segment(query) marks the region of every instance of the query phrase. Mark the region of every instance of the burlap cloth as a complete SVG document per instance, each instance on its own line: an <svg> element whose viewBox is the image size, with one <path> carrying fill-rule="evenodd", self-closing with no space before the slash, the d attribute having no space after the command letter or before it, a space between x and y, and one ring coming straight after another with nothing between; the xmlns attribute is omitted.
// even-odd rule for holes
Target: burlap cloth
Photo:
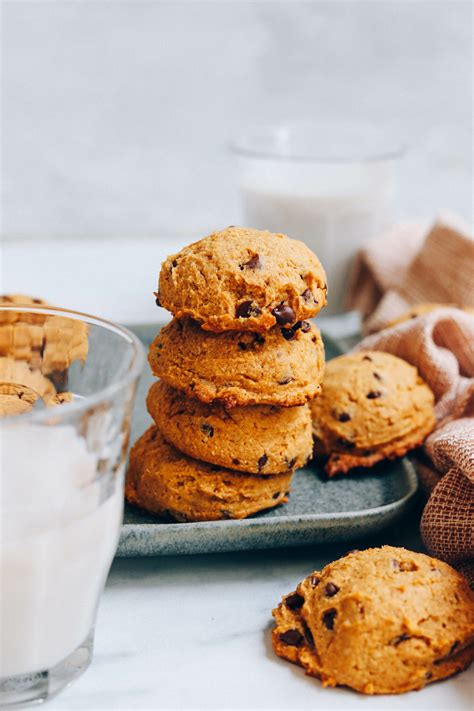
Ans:
<svg viewBox="0 0 474 711"><path fill-rule="evenodd" d="M366 337L357 348L388 351L414 364L435 393L437 428L425 441L424 452L416 461L422 487L430 495L421 519L421 534L428 550L462 570L474 587L474 315L453 307L438 309ZM360 308L368 320L370 330L396 317L412 304L423 302L445 302L474 306L474 243L466 230L439 220L424 236L420 227L405 227L391 233L391 239L367 248L359 257L349 297L350 306Z"/></svg>
<svg viewBox="0 0 474 711"><path fill-rule="evenodd" d="M430 227L423 224L405 224L394 228L362 249L356 259L348 288L347 307L360 311L364 321L364 332L369 333L378 331L394 318L406 311L412 304L432 302L464 306L474 308L474 242L467 226L454 216L439 219Z"/></svg>

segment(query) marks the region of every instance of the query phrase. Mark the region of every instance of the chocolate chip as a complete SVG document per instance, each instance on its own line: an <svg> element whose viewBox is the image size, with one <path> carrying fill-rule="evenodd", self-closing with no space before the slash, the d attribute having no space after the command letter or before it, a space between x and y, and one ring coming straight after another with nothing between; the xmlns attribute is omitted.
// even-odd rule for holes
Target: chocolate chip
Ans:
<svg viewBox="0 0 474 711"><path fill-rule="evenodd" d="M359 549L352 549L348 551L344 554L344 556L348 556L348 555L359 552Z"/></svg>
<svg viewBox="0 0 474 711"><path fill-rule="evenodd" d="M289 497L290 493L290 491L286 491L285 493L285 497Z"/></svg>
<svg viewBox="0 0 474 711"><path fill-rule="evenodd" d="M253 335L254 343L259 345L263 345L265 342L265 338L261 334L255 333Z"/></svg>
<svg viewBox="0 0 474 711"><path fill-rule="evenodd" d="M382 378L379 373L375 372L373 372L373 376L378 380L381 381L382 379Z"/></svg>
<svg viewBox="0 0 474 711"><path fill-rule="evenodd" d="M280 304L280 305L274 308L272 312L278 324L282 326L283 325L290 324L295 321L296 317L294 310L289 306L284 304Z"/></svg>
<svg viewBox="0 0 474 711"><path fill-rule="evenodd" d="M295 336L296 331L292 328L282 328L281 331L282 336L287 340L293 340Z"/></svg>
<svg viewBox="0 0 474 711"><path fill-rule="evenodd" d="M172 268L176 268L178 264L177 260L175 258L172 262Z"/></svg>
<svg viewBox="0 0 474 711"><path fill-rule="evenodd" d="M381 391L377 391L373 390L369 392L366 397L369 399L378 399L382 395Z"/></svg>
<svg viewBox="0 0 474 711"><path fill-rule="evenodd" d="M353 442L347 439L342 437L338 437L337 440L338 445L344 448L349 449L353 448L355 446Z"/></svg>
<svg viewBox="0 0 474 711"><path fill-rule="evenodd" d="M367 355L365 355L362 359L362 360L366 360L372 362L373 362L371 357Z"/></svg>
<svg viewBox="0 0 474 711"><path fill-rule="evenodd" d="M33 298L33 303L37 304L41 304L42 302L42 300L37 298Z"/></svg>
<svg viewBox="0 0 474 711"><path fill-rule="evenodd" d="M303 627L304 631L304 636L307 643L310 647L314 647L314 640L311 631L305 622L302 620Z"/></svg>
<svg viewBox="0 0 474 711"><path fill-rule="evenodd" d="M318 586L320 582L320 578L318 576L314 575L310 577L310 584L314 587Z"/></svg>
<svg viewBox="0 0 474 711"><path fill-rule="evenodd" d="M362 454L362 456L368 457L373 455L373 450L365 450Z"/></svg>
<svg viewBox="0 0 474 711"><path fill-rule="evenodd" d="M246 351L248 348L247 344L243 342L239 341L241 342L238 342L238 346L239 350Z"/></svg>
<svg viewBox="0 0 474 711"><path fill-rule="evenodd" d="M223 509L222 511L221 509L222 518L225 519L230 519L232 518L232 514L227 510Z"/></svg>
<svg viewBox="0 0 474 711"><path fill-rule="evenodd" d="M338 420L341 422L346 422L351 420L351 418L350 414L346 412L343 412L338 415Z"/></svg>
<svg viewBox="0 0 474 711"><path fill-rule="evenodd" d="M304 639L302 634L298 630L294 629L290 629L280 634L280 640L285 644L292 646L300 646Z"/></svg>
<svg viewBox="0 0 474 711"><path fill-rule="evenodd" d="M340 589L338 586L331 582L330 582L328 583L327 583L324 589L324 593L326 597L332 597L338 593Z"/></svg>
<svg viewBox="0 0 474 711"><path fill-rule="evenodd" d="M304 599L301 595L297 593L293 593L286 597L284 601L286 606L287 607L292 610L296 610L301 608L304 603Z"/></svg>
<svg viewBox="0 0 474 711"><path fill-rule="evenodd" d="M406 634L407 633L402 633L402 634L390 640L390 645L394 646L398 646L401 643L410 639L411 639L410 635Z"/></svg>
<svg viewBox="0 0 474 711"><path fill-rule="evenodd" d="M459 647L460 643L457 639L452 645L449 652L449 655L452 655L456 650Z"/></svg>
<svg viewBox="0 0 474 711"><path fill-rule="evenodd" d="M240 269L242 270L246 268L253 270L261 269L262 268L262 264L261 262L258 254L253 255L248 261L240 265Z"/></svg>
<svg viewBox="0 0 474 711"><path fill-rule="evenodd" d="M333 608L330 608L323 613L322 617L322 621L325 626L328 630L333 630L336 616L337 616L337 610Z"/></svg>
<svg viewBox="0 0 474 711"><path fill-rule="evenodd" d="M287 461L288 469L291 470L295 465L296 461L296 457L295 457L288 461L287 459Z"/></svg>
<svg viewBox="0 0 474 711"><path fill-rule="evenodd" d="M293 381L293 377L291 376L287 376L289 377L283 378L283 379L278 381L279 386L280 385L284 385L288 384Z"/></svg>
<svg viewBox="0 0 474 711"><path fill-rule="evenodd" d="M315 304L317 301L315 298L313 293L310 288L307 288L301 295L306 302L313 300Z"/></svg>
<svg viewBox="0 0 474 711"><path fill-rule="evenodd" d="M281 493L281 492L277 491L279 492L275 492L272 496L272 498L276 500L277 499L280 497Z"/></svg>
<svg viewBox="0 0 474 711"><path fill-rule="evenodd" d="M281 328L281 332L283 336L286 340L292 340L299 329L303 332L307 332L311 329L311 325L306 321L299 321L290 328Z"/></svg>
<svg viewBox="0 0 474 711"><path fill-rule="evenodd" d="M214 428L210 425L206 423L201 424L201 428L202 432L209 436L209 437L213 437L214 432Z"/></svg>
<svg viewBox="0 0 474 711"><path fill-rule="evenodd" d="M160 300L158 296L157 296L155 300L156 305L159 307L161 307L162 306Z"/></svg>
<svg viewBox="0 0 474 711"><path fill-rule="evenodd" d="M240 460L236 458L233 458L232 460L233 464L237 466L240 465Z"/></svg>
<svg viewBox="0 0 474 711"><path fill-rule="evenodd" d="M255 304L250 300L242 302L237 308L236 313L237 318L247 318L259 316L261 314L261 310L258 305Z"/></svg>
<svg viewBox="0 0 474 711"><path fill-rule="evenodd" d="M13 301L13 300L10 296L6 295L1 295L0 298L0 300L6 303L12 303Z"/></svg>
<svg viewBox="0 0 474 711"><path fill-rule="evenodd" d="M268 458L266 454L263 454L258 460L258 468L259 472L261 471L267 462L268 460Z"/></svg>

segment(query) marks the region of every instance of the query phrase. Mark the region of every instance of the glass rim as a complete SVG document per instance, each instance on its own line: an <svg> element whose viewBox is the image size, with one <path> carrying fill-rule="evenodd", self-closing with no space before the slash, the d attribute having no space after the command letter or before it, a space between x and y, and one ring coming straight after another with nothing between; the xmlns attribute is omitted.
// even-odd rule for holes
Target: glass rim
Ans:
<svg viewBox="0 0 474 711"><path fill-rule="evenodd" d="M63 403L57 408L52 407L39 410L34 410L21 414L8 416L0 419L0 428L4 425L34 423L46 421L57 416L57 412L68 414L78 412L85 411L110 398L131 384L141 374L145 361L145 350L141 341L132 331L112 321L81 312L52 306L29 304L0 304L0 313L9 311L61 316L103 328L118 335L131 346L133 353L132 360L126 373L122 378L77 401Z"/></svg>
<svg viewBox="0 0 474 711"><path fill-rule="evenodd" d="M377 150L359 151L355 150L345 155L338 155L334 152L321 150L313 150L305 151L290 149L283 150L274 146L256 148L255 144L258 137L275 140L278 134L284 132L288 134L304 131L309 129L315 132L318 126L317 121L313 124L305 122L289 122L285 124L268 123L255 126L230 138L227 143L229 149L234 155L262 160L268 160L281 162L343 164L358 164L394 161L401 158L407 152L407 144L402 141L393 142L393 146ZM346 127L352 126L347 122Z"/></svg>

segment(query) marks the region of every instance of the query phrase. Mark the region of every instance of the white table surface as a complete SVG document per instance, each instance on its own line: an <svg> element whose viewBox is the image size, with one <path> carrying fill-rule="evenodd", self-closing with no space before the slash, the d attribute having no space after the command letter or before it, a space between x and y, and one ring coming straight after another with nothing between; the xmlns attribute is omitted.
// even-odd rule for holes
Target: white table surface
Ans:
<svg viewBox="0 0 474 711"><path fill-rule="evenodd" d="M199 556L115 560L99 608L94 659L88 671L68 689L46 705L49 710L150 709L278 709L356 710L447 709L459 711L471 710L474 687L474 670L417 692L393 697L364 697L345 689L323 689L318 681L305 676L302 670L277 658L270 649L271 608L305 576L356 545L325 546L285 550ZM7 293L22 292L44 297L55 304L74 308L127 323L152 321L164 315L152 302L160 260L171 250L167 243L144 241L131 243L52 242L41 245L6 243L1 251L1 290ZM360 546L394 543L421 550L414 516Z"/></svg>

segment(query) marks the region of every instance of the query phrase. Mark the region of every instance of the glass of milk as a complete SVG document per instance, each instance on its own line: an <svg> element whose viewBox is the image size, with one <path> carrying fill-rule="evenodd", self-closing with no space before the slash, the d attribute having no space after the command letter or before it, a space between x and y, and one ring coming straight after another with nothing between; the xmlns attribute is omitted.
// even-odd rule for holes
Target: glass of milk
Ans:
<svg viewBox="0 0 474 711"><path fill-rule="evenodd" d="M144 363L143 347L134 335L121 327L95 318L58 309L0 305L0 408L3 415L0 425L0 708L43 700L58 692L87 668L92 656L95 619L99 600L117 545L123 513L123 481L132 407L138 378Z"/></svg>
<svg viewBox="0 0 474 711"><path fill-rule="evenodd" d="M287 234L303 241L318 255L328 275L328 307L324 314L344 311L344 301L351 265L357 250L369 240L380 236L391 221L395 168L404 150L381 130L365 124L337 122L325 123L317 121L311 122L260 127L241 135L230 144L238 159L239 183L245 225Z"/></svg>

